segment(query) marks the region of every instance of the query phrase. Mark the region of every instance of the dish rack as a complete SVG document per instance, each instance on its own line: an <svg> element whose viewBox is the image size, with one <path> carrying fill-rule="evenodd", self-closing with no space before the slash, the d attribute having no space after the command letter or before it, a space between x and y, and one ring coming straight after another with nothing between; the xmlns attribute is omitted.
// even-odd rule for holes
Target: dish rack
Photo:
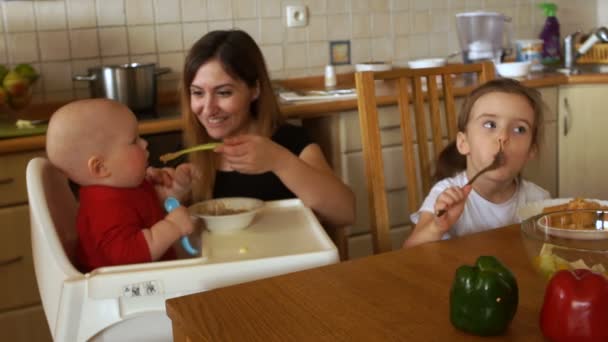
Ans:
<svg viewBox="0 0 608 342"><path fill-rule="evenodd" d="M599 63L608 64L608 43L600 43L594 45L589 51L577 59L577 63L585 64L586 63ZM575 49L579 48L581 44L575 44Z"/></svg>

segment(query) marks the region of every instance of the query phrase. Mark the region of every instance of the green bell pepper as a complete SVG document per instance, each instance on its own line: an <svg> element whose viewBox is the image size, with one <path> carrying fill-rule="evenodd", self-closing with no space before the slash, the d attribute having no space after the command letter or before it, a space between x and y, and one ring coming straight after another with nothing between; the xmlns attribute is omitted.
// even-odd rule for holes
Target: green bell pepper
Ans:
<svg viewBox="0 0 608 342"><path fill-rule="evenodd" d="M510 270L500 263L498 259L492 256L480 256L474 266L463 265L457 269L450 294L450 318L453 325L457 328L472 334L486 336L503 334L516 313L518 302L518 288L516 280Z"/></svg>

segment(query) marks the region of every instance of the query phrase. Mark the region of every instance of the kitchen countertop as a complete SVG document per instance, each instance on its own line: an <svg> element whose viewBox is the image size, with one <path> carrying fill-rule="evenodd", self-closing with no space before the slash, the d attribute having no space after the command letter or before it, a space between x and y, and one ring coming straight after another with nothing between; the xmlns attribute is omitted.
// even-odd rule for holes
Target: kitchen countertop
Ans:
<svg viewBox="0 0 608 342"><path fill-rule="evenodd" d="M333 99L324 101L289 103L280 103L282 113L288 118L310 119L329 115L343 111L351 110L357 107L356 97L345 99ZM176 131L181 130L181 120L179 116L179 108L176 94L159 94L159 106L173 108L174 113L170 115L162 115L156 119L141 120L139 126L140 134L144 135ZM532 87L546 87L570 84L581 84L608 83L608 74L595 74L573 75L568 76L558 73L534 73L521 80L525 85ZM4 154L32 150L37 150L45 148L45 135L37 135L24 137L0 139L0 154ZM283 88L300 90L311 89L323 89L323 76L310 77L275 81ZM42 104L40 105L32 105L32 113L24 119L48 119L53 112L63 104ZM354 73L338 75L338 88L354 88ZM378 101L379 105L384 105L396 103L396 97L388 91L383 94L379 94ZM471 91L472 86L456 86L455 90L456 96L462 96Z"/></svg>

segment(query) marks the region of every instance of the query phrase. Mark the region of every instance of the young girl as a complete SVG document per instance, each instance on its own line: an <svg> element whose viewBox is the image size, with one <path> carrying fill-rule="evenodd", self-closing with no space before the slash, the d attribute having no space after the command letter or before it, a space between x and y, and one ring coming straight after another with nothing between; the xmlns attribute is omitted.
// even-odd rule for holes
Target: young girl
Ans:
<svg viewBox="0 0 608 342"><path fill-rule="evenodd" d="M544 104L537 90L526 87L513 79L498 79L486 83L473 90L464 103L458 121L458 133L456 139L443 150L439 157L435 179L439 180L433 187L423 203L419 211L411 215L411 219L416 225L412 233L404 244L404 248L421 244L496 228L516 222L516 209L525 203L549 198L549 193L540 187L521 178L520 174L529 159L534 157L537 151L540 138ZM501 164L497 169L484 173L471 185L466 185L469 179L485 167L491 164L502 143L504 157ZM435 215L440 210L446 211L442 216Z"/></svg>

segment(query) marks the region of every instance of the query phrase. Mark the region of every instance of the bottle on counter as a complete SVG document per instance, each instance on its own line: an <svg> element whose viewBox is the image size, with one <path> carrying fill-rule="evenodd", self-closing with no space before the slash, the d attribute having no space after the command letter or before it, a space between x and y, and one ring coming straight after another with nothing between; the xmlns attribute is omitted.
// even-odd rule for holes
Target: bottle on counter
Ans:
<svg viewBox="0 0 608 342"><path fill-rule="evenodd" d="M561 59L560 25L556 17L557 5L553 3L542 3L538 5L544 12L547 18L546 18L544 26L540 34L539 38L543 40L542 60L543 64L551 64L558 63Z"/></svg>
<svg viewBox="0 0 608 342"><path fill-rule="evenodd" d="M326 66L325 71L324 83L326 88L332 88L336 86L337 84L337 80L335 71L334 66L330 64Z"/></svg>

